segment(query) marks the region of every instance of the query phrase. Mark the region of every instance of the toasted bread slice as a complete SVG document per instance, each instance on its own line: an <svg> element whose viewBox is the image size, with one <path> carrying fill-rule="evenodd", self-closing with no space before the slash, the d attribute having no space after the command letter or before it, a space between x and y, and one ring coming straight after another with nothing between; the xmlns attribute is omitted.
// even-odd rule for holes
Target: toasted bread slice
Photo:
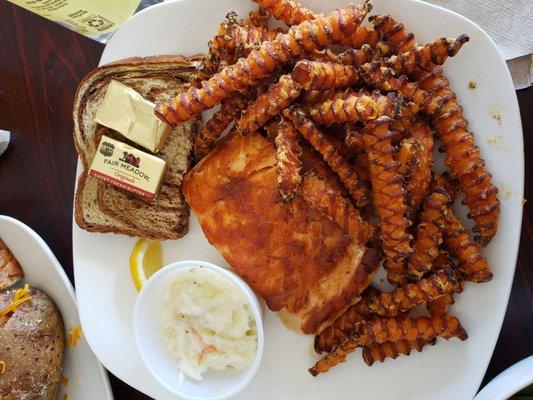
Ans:
<svg viewBox="0 0 533 400"><path fill-rule="evenodd" d="M187 58L179 56L159 56L143 58L133 58L120 61L98 68L83 79L78 88L74 103L73 113L74 119L74 141L84 169L79 179L75 202L75 220L82 229L95 232L109 232L160 239L176 239L187 233L189 210L179 188L190 165L190 155L198 125L198 119L192 119L174 128L158 156L166 161L167 167L159 194L150 202L87 175L87 171L94 156L101 136L105 134L139 148L118 133L94 122L94 116L105 96L108 84L112 78L133 88L147 99L157 103L172 98L189 87L188 81L190 74L196 71L196 58Z"/></svg>

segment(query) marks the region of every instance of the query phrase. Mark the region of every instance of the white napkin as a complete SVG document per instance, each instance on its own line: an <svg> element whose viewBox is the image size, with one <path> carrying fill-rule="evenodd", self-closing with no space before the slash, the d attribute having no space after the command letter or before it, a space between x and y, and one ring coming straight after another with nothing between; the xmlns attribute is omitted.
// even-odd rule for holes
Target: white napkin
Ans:
<svg viewBox="0 0 533 400"><path fill-rule="evenodd" d="M4 153L8 146L10 139L10 132L4 130L0 130L0 155L2 155Z"/></svg>
<svg viewBox="0 0 533 400"><path fill-rule="evenodd" d="M427 0L426 1L452 10L474 21L486 31L497 44L501 53L507 61L516 89L528 87L532 84L533 76L532 62L533 44L533 0Z"/></svg>

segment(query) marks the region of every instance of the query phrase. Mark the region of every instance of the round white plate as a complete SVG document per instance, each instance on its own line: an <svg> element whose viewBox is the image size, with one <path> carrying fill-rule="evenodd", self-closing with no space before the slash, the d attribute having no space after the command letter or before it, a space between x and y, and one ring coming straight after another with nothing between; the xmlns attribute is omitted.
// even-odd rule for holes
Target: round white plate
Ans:
<svg viewBox="0 0 533 400"><path fill-rule="evenodd" d="M53 300L61 313L67 335L70 329L80 324L73 286L56 258L42 238L30 228L21 222L11 217L0 215L0 237L9 248L24 270L25 276L22 282L42 290ZM57 399L63 399L66 393L69 399L78 400L112 400L113 398L106 371L99 362L82 336L82 338L75 347L66 347L62 375L68 379L68 385L61 384Z"/></svg>
<svg viewBox="0 0 533 400"><path fill-rule="evenodd" d="M376 0L373 13L389 12L412 30L421 44L442 36L457 36L464 32L471 38L458 55L446 63L445 70L463 106L488 168L500 190L501 210L500 228L496 237L483 252L490 262L494 271L494 280L484 284L467 284L465 291L458 296L451 312L460 318L471 337L465 342L440 340L438 345L416 354L368 367L362 361L360 351L350 356L347 362L314 379L306 370L316 361L310 351L312 338L298 335L285 329L273 313L265 313L265 349L263 361L256 377L238 399L340 399L357 397L363 399L472 399L482 379L495 345L505 312L514 272L521 224L523 189L523 145L520 118L513 85L505 63L494 44L484 32L472 22L454 13L426 3L412 0ZM90 234L73 225L74 262L77 293L82 323L89 343L103 364L114 374L132 386L159 400L166 400L175 398L153 380L143 366L135 348L131 326L131 314L136 294L129 275L128 258L136 239L110 234ZM249 0L182 0L161 4L147 9L134 16L111 39L102 55L101 64L128 57L167 54L191 55L204 52L208 41L229 9L236 9L243 17L256 6ZM186 259L200 259L220 265L227 265L220 255L206 240L194 215L190 222L190 233L181 240L164 242L165 263ZM308 0L303 2L314 10L322 12L347 4L347 0L324 1ZM476 90L468 89L469 81L476 81Z"/></svg>

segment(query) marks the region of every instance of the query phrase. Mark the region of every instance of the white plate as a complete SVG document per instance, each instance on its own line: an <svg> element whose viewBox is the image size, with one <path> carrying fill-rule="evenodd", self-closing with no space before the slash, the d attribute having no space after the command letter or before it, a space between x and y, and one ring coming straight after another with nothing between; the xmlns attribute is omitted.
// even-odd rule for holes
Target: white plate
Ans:
<svg viewBox="0 0 533 400"><path fill-rule="evenodd" d="M454 13L426 3L412 0L376 0L375 13L389 12L413 30L421 43L443 36L456 36L465 32L471 38L458 55L446 63L445 70L465 110L465 115L477 137L477 142L500 191L501 209L500 229L496 237L483 252L493 266L494 278L490 283L474 285L469 283L453 307L453 313L459 317L470 335L466 342L440 340L438 345L413 355L370 367L364 365L359 351L349 357L348 362L315 379L306 371L315 360L310 351L312 338L298 335L285 329L274 314L267 312L265 316L265 354L258 374L248 388L236 398L243 399L338 399L358 397L364 399L472 399L482 379L495 345L505 312L514 272L521 224L523 189L523 145L520 119L516 97L508 70L493 41L474 23ZM75 276L81 318L87 339L102 363L114 374L129 384L155 398L163 400L174 398L155 382L144 368L135 348L131 326L131 315L136 293L129 276L128 259L135 240L111 234L91 234L73 226L73 240ZM180 54L191 55L205 51L206 44L229 9L237 9L242 17L256 6L250 0L181 0L161 4L141 12L128 21L111 39L102 55L101 64L127 57L163 54ZM165 263L186 259L200 259L220 265L227 265L217 251L207 243L195 217L191 217L190 233L181 240L164 243ZM325 1L310 0L302 2L317 11L324 11L347 4L346 0ZM470 81L478 83L475 91L467 88Z"/></svg>
<svg viewBox="0 0 533 400"><path fill-rule="evenodd" d="M0 237L6 244L17 259L24 270L25 276L23 282L42 290L52 299L57 306L62 316L66 333L80 323L75 298L74 290L67 276L56 258L42 238L30 228L18 220L0 214ZM63 399L64 395L68 393L68 398L76 400L112 400L113 398L106 371L99 362L82 336L77 345L71 348L66 347L62 375L69 379L68 385L61 384L57 399Z"/></svg>

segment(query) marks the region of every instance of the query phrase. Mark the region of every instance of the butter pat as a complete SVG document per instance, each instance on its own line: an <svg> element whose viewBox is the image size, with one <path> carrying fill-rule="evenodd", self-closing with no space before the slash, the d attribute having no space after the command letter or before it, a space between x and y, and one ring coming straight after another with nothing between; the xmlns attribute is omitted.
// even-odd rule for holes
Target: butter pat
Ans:
<svg viewBox="0 0 533 400"><path fill-rule="evenodd" d="M117 131L130 140L155 153L159 152L163 146L172 128L155 116L154 111L155 104L145 99L133 89L115 80L110 80L104 100L98 109L94 118L95 122Z"/></svg>
<svg viewBox="0 0 533 400"><path fill-rule="evenodd" d="M150 200L157 194L166 168L166 163L162 159L144 152L126 144L103 135L100 142L95 156L91 164L89 171L90 175L105 182L126 190Z"/></svg>

